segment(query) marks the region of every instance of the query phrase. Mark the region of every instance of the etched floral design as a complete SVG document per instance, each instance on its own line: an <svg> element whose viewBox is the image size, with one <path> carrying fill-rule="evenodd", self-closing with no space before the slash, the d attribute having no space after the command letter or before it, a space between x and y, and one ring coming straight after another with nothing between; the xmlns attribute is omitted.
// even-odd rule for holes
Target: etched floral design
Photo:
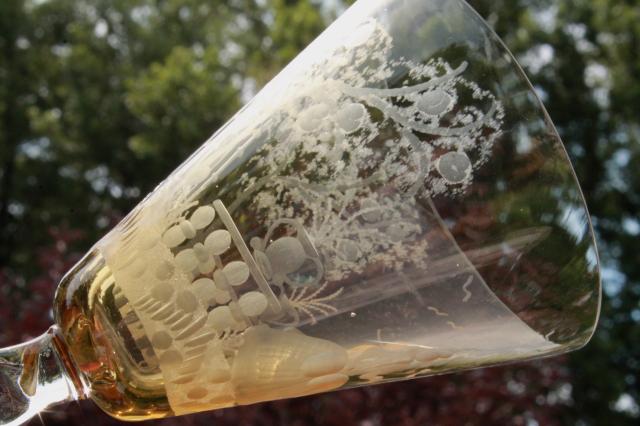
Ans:
<svg viewBox="0 0 640 426"><path fill-rule="evenodd" d="M243 175L240 184L251 192L253 207L264 221L275 223L284 219L297 220L303 225L321 257L326 279L339 280L350 274L362 272L366 266L380 262L399 270L408 262L419 267L425 264L424 249L407 253L406 243L423 244L418 237L422 231L415 202L424 197L445 196L454 197L464 192L473 180L474 172L485 163L499 134L504 111L495 96L464 77L469 65L464 61L455 67L439 57L423 63L402 59L391 60L392 40L376 21L368 21L355 30L351 39L328 60L317 65L296 89L297 96L281 108L281 113L260 127L268 129L270 141L254 159L254 170L263 170L263 175ZM392 76L396 76L394 87L386 86Z"/></svg>
<svg viewBox="0 0 640 426"><path fill-rule="evenodd" d="M132 301L167 380L173 408L186 411L199 404L223 406L254 401L255 373L263 361L274 361L283 371L264 378L264 394L279 398L341 387L361 364L383 365L391 356L378 348L362 347L362 354L348 352L338 344L311 337L290 328L311 325L351 308L341 302L367 293L353 284L359 276L370 276L380 270L397 272L397 285L405 285L419 298L404 270L427 270L428 246L420 204L432 197L457 197L469 188L477 171L487 160L500 133L504 112L496 97L466 77L470 67L466 62L454 64L437 57L421 62L393 57L393 41L378 22L370 20L355 29L344 45L293 83L266 118L257 119L253 129L242 135L241 154L209 155L207 149L199 153L198 170L178 169L192 184L171 192L162 211L169 210L152 242L136 247L126 273L143 284L151 271L154 285L136 293ZM423 366L425 362L408 353L404 364L390 363L388 372ZM207 174L225 167L227 173L240 163L243 174L216 181Z"/></svg>

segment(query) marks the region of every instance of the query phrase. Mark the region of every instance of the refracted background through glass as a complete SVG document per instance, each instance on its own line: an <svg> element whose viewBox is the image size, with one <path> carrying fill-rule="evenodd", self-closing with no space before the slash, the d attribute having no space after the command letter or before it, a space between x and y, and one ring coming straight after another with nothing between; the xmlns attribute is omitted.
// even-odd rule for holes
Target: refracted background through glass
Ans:
<svg viewBox="0 0 640 426"><path fill-rule="evenodd" d="M125 419L188 413L439 373L564 352L583 345L594 331L599 301L597 260L587 212L571 166L556 132L520 68L478 16L463 1L360 1L309 47L253 100L93 248L64 281L57 295L56 315L73 357L88 380L92 396L108 413Z"/></svg>

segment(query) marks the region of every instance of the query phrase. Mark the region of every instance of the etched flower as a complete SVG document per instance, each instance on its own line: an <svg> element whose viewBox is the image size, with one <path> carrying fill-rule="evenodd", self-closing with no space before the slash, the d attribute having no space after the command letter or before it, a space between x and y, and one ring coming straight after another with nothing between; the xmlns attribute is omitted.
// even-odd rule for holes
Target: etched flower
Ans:
<svg viewBox="0 0 640 426"><path fill-rule="evenodd" d="M433 116L441 116L450 111L454 104L454 97L442 88L436 88L436 89L421 93L417 98L415 102L415 105L422 113Z"/></svg>
<svg viewBox="0 0 640 426"><path fill-rule="evenodd" d="M331 110L328 104L320 103L310 106L299 114L296 123L300 129L307 133L318 132L326 123L327 118L329 115Z"/></svg>
<svg viewBox="0 0 640 426"><path fill-rule="evenodd" d="M342 105L340 109L335 114L334 119L337 126L340 130L346 134L352 133L360 129L365 126L365 124L370 123L370 117L363 104L359 103L349 102Z"/></svg>

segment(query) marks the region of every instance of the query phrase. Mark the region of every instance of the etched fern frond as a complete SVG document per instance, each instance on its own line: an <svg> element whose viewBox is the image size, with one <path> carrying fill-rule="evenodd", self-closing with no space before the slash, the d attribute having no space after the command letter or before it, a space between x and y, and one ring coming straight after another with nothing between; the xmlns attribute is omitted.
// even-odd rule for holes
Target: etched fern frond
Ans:
<svg viewBox="0 0 640 426"><path fill-rule="evenodd" d="M343 287L328 295L320 296L329 283L325 283L317 289L311 292L309 287L299 287L294 289L288 297L290 307L296 312L296 316L302 313L306 315L312 324L316 324L318 320L317 315L326 316L337 312L337 308L327 303L339 297L343 290Z"/></svg>

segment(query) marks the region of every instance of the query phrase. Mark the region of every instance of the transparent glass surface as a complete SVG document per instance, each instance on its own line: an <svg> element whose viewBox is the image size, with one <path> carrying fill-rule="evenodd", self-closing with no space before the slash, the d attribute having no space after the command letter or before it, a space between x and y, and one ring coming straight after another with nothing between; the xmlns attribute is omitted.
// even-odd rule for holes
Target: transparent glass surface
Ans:
<svg viewBox="0 0 640 426"><path fill-rule="evenodd" d="M103 239L63 280L55 300L56 321L69 359L89 396L114 417L135 420L221 408L558 354L584 345L593 333L599 311L600 291L596 250L589 218L575 175L555 129L519 66L483 20L462 0L361 0L345 13Z"/></svg>

